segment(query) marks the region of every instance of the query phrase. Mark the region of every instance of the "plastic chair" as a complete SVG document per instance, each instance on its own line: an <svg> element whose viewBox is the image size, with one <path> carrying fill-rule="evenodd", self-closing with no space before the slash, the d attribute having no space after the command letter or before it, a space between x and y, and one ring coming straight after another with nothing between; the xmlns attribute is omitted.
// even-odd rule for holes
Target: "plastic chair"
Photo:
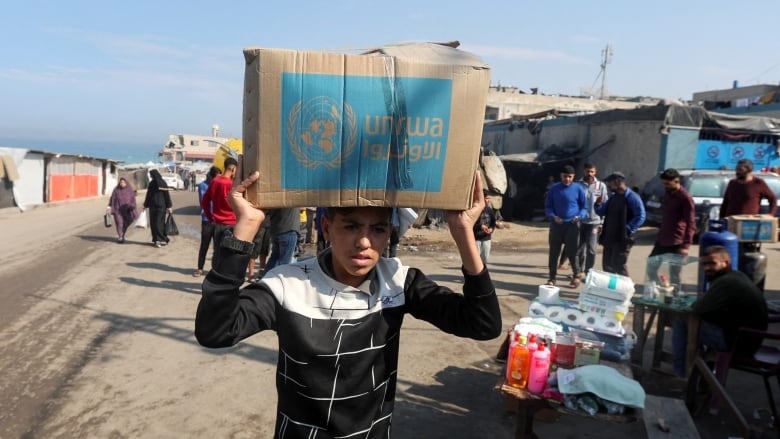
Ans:
<svg viewBox="0 0 780 439"><path fill-rule="evenodd" d="M743 327L738 329L736 340L732 352L718 352L715 358L714 371L715 379L725 388L729 370L734 369L761 376L763 380L771 413L772 413L774 428L780 438L780 422L771 387L770 378L774 376L780 386L780 349L774 346L767 345L765 341L774 340L780 340L780 333L776 333ZM748 338L762 337L764 342L754 354L750 355L737 352L736 348ZM710 402L710 411L717 411L720 401L717 394L713 393ZM772 315L769 319L769 323L780 322L780 316Z"/></svg>

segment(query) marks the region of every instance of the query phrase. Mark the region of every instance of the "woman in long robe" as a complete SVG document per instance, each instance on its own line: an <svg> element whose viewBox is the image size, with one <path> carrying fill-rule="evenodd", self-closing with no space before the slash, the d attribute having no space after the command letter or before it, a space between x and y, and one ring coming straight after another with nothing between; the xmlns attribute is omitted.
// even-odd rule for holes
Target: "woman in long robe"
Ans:
<svg viewBox="0 0 780 439"><path fill-rule="evenodd" d="M149 173L151 178L147 191L144 203L144 207L149 209L149 221L152 237L153 245L158 248L170 242L165 229L165 222L166 212L172 212L172 204L170 196L170 189L163 179L160 173L156 169L152 169Z"/></svg>
<svg viewBox="0 0 780 439"><path fill-rule="evenodd" d="M113 216L119 243L125 242L125 234L130 225L134 222L138 215L136 203L136 192L130 183L124 178L120 178L119 182L112 192L107 208Z"/></svg>

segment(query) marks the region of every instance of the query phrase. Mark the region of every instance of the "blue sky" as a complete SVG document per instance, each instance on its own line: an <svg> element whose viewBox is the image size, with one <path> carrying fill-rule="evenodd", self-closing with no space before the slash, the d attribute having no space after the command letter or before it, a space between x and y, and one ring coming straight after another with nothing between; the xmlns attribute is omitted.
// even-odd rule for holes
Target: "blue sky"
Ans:
<svg viewBox="0 0 780 439"><path fill-rule="evenodd" d="M166 1L12 0L4 3L0 55L0 138L119 141L163 145L169 133L209 134L211 125L219 124L225 136L241 137L242 92L244 63L242 49L251 46L320 50L365 49L392 42L461 40L461 48L481 56L492 68L492 84L513 85L525 90L538 86L540 93L578 95L584 87L598 89L602 51L608 43L615 51L607 69L606 88L614 95L691 99L692 92L729 88L735 79L742 85L777 84L780 79L780 54L774 44L779 40L772 28L780 9L778 1L670 1L636 2L614 1L414 1L374 2L365 0L299 1Z"/></svg>

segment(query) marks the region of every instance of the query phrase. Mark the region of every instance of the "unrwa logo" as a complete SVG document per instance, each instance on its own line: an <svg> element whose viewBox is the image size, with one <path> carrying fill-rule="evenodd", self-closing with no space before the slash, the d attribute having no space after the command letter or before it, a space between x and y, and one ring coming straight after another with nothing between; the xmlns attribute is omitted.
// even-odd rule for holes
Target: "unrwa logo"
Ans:
<svg viewBox="0 0 780 439"><path fill-rule="evenodd" d="M301 101L297 102L290 111L287 120L287 135L291 150L301 164L308 168L315 168L319 166L324 166L328 168L340 168L342 161L351 155L357 142L357 124L354 112L350 105L327 96L320 96L309 99L305 103Z"/></svg>

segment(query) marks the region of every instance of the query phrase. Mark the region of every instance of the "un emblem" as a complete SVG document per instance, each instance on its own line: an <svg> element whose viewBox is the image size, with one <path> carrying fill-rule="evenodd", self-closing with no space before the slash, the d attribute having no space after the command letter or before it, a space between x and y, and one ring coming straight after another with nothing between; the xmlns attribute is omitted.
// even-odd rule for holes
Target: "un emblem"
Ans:
<svg viewBox="0 0 780 439"><path fill-rule="evenodd" d="M357 141L357 120L351 106L327 96L319 96L310 99L306 102L300 101L293 106L287 118L287 136L293 153L301 164L308 168L315 168L321 166L328 168L339 168L342 162L352 154Z"/></svg>

